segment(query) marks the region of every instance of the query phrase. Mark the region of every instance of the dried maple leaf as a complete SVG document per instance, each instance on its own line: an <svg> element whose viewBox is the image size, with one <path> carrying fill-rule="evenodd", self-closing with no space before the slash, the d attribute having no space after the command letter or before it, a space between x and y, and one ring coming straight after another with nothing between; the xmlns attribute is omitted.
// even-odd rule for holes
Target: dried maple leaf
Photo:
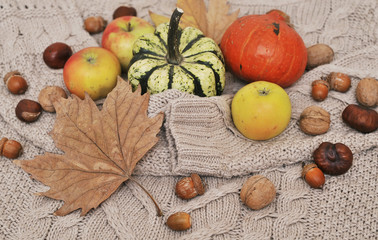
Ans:
<svg viewBox="0 0 378 240"><path fill-rule="evenodd" d="M195 27L199 29L203 32L205 36L212 38L215 42L219 44L223 35L226 30L238 17L239 13L239 9L231 14L228 14L230 6L227 4L227 0L209 0L208 12L205 3L203 0L178 0L176 6L184 11L181 21L180 26L184 28L185 27L190 26ZM169 22L169 18L149 11L150 16L152 20L156 26L160 24L165 22Z"/></svg>
<svg viewBox="0 0 378 240"><path fill-rule="evenodd" d="M84 101L75 96L68 99L61 98L54 103L57 115L54 127L50 134L54 140L56 147L64 151L63 155L48 153L36 157L32 160L17 160L13 162L32 175L33 178L50 187L49 191L38 194L55 199L64 201L64 205L56 211L55 215L63 216L77 209L82 208L81 215L85 215L90 209L95 208L106 199L125 181L129 179L137 163L144 155L159 140L156 136L160 129L164 115L160 113L151 119L146 115L149 101L149 93L141 95L139 87L134 93L128 82L119 77L116 87L108 94L101 111L87 94Z"/></svg>

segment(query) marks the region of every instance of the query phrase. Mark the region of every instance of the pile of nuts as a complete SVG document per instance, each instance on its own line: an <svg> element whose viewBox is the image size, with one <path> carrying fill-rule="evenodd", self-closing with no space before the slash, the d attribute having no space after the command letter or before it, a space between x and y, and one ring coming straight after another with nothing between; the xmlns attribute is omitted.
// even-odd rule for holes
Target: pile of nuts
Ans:
<svg viewBox="0 0 378 240"><path fill-rule="evenodd" d="M318 101L322 101L325 100L328 95L329 90L333 90L344 93L348 91L351 86L351 80L349 76L345 74L337 72L331 72L326 78L318 80L313 81L312 84L312 89L311 94L314 100Z"/></svg>
<svg viewBox="0 0 378 240"><path fill-rule="evenodd" d="M178 197L182 199L187 200L191 199L199 195L203 195L205 192L205 187L199 175L193 172L189 177L185 177L179 180L176 184L175 188L175 192ZM183 231L189 229L191 226L191 218L189 214L185 212L178 212L169 216L166 223L169 228L176 231Z"/></svg>
<svg viewBox="0 0 378 240"><path fill-rule="evenodd" d="M88 33L92 34L96 34L102 32L106 28L107 24L107 22L103 17L99 16L90 16L84 20L84 28ZM137 13L135 8L134 7L124 6L119 6L113 13L113 19L126 16L137 16Z"/></svg>
<svg viewBox="0 0 378 240"><path fill-rule="evenodd" d="M325 178L324 173L330 175L335 176L340 175L345 173L349 170L352 165L353 159L353 154L349 147L341 143L333 144L329 142L322 142L319 146L313 153L313 158L315 163L304 165L302 172L302 178L313 188L322 188L325 183Z"/></svg>
<svg viewBox="0 0 378 240"><path fill-rule="evenodd" d="M276 190L274 185L267 177L260 175L255 175L248 178L244 183L241 189L240 198L243 203L250 208L254 210L258 210L263 208L270 204L275 199L276 195ZM191 174L191 177L185 177L180 180L176 183L175 191L176 195L182 199L187 200L191 199L199 195L203 195L205 192L205 188L203 183L201 179L198 174ZM191 219L189 214L184 212L178 212L169 216L166 223L169 228L176 231L183 231L189 229L191 226Z"/></svg>

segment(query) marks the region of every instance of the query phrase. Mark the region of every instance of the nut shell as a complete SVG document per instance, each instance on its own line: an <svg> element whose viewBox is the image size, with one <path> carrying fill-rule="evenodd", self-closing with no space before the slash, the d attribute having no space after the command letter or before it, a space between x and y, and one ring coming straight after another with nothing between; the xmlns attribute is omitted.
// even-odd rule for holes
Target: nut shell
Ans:
<svg viewBox="0 0 378 240"><path fill-rule="evenodd" d="M18 75L13 75L8 78L6 82L6 85L9 91L14 94L21 94L25 93L28 88L28 85L26 81L22 76Z"/></svg>
<svg viewBox="0 0 378 240"><path fill-rule="evenodd" d="M325 183L325 177L323 173L318 167L316 164L308 164L303 167L302 176L309 185L313 188L323 188L323 186Z"/></svg>
<svg viewBox="0 0 378 240"><path fill-rule="evenodd" d="M38 97L38 101L43 109L48 112L55 112L55 109L53 105L53 102L57 101L60 98L67 98L67 95L63 88L56 86L47 86L41 90Z"/></svg>
<svg viewBox="0 0 378 240"><path fill-rule="evenodd" d="M372 78L365 78L360 80L357 86L356 91L356 98L358 102L362 105L369 107L373 107L377 105L378 103L378 82L376 79Z"/></svg>
<svg viewBox="0 0 378 240"><path fill-rule="evenodd" d="M175 189L176 195L179 197L183 199L190 199L195 197L198 195L203 195L205 191L205 189L201 179L199 175L194 173L189 177L186 177L177 182Z"/></svg>
<svg viewBox="0 0 378 240"><path fill-rule="evenodd" d="M6 138L4 138L0 140L0 156L4 156L10 159L14 159L18 157L22 154L22 145L18 142L14 140L9 140Z"/></svg>
<svg viewBox="0 0 378 240"><path fill-rule="evenodd" d="M185 212L178 212L169 216L166 223L169 228L176 231L183 231L189 229L191 226L191 218L189 214Z"/></svg>
<svg viewBox="0 0 378 240"><path fill-rule="evenodd" d="M311 93L314 100L319 101L323 101L328 95L328 94L330 87L328 82L324 80L314 80L312 84L312 91Z"/></svg>
<svg viewBox="0 0 378 240"><path fill-rule="evenodd" d="M66 62L71 56L73 52L72 51L71 47L64 43L60 42L56 42L48 46L43 53L43 59L47 66L53 69L59 69L63 68Z"/></svg>
<svg viewBox="0 0 378 240"><path fill-rule="evenodd" d="M354 104L350 104L343 110L342 114L342 118L345 123L354 129L355 129L360 132L364 133L368 133L373 132L377 129L378 125L378 114L374 109L370 109Z"/></svg>
<svg viewBox="0 0 378 240"><path fill-rule="evenodd" d="M36 121L39 117L42 111L42 107L41 106L38 102L31 100L27 99L23 99L17 104L15 112L18 119L24 122L32 122Z"/></svg>
<svg viewBox="0 0 378 240"><path fill-rule="evenodd" d="M91 34L94 34L102 32L105 28L107 23L101 16L93 16L85 19L84 24L84 29Z"/></svg>
<svg viewBox="0 0 378 240"><path fill-rule="evenodd" d="M327 111L322 108L318 106L310 106L306 108L305 108L301 114L300 117L299 122L299 126L302 131L307 134L312 135L316 135L323 134L327 132L330 126L331 121L330 119L330 115Z"/></svg>
<svg viewBox="0 0 378 240"><path fill-rule="evenodd" d="M333 90L341 92L347 92L349 89L351 85L351 80L349 76L345 74L337 72L331 72L326 78L330 85L330 88Z"/></svg>
<svg viewBox="0 0 378 240"><path fill-rule="evenodd" d="M346 173L352 165L353 159L353 154L350 149L345 144L339 143L333 144L329 142L322 142L319 146L313 153L313 157L316 164L324 173L331 175L340 175Z"/></svg>
<svg viewBox="0 0 378 240"><path fill-rule="evenodd" d="M318 66L330 63L333 59L334 57L334 53L333 49L329 46L325 44L316 44L307 48L307 56L308 56L306 68L308 69L312 69Z"/></svg>
<svg viewBox="0 0 378 240"><path fill-rule="evenodd" d="M250 208L254 210L258 210L263 208L271 203L275 199L276 195L276 190L274 185L269 179L264 176L260 175L255 175L247 179L243 185L240 193L240 197L243 203L247 205Z"/></svg>
<svg viewBox="0 0 378 240"><path fill-rule="evenodd" d="M137 16L137 13L135 8L133 7L123 6L118 7L114 12L113 15L113 19L115 19L119 17L126 16Z"/></svg>

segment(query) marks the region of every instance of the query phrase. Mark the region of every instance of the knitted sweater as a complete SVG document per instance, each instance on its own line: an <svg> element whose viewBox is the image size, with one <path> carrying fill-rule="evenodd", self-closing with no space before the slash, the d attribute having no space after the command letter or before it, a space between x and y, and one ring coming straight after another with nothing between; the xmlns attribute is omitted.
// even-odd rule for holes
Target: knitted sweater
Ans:
<svg viewBox="0 0 378 240"><path fill-rule="evenodd" d="M203 98L172 90L150 96L149 115L153 116L161 111L165 112L165 120L159 136L159 141L136 166L134 175L155 198L165 213L165 217L158 217L152 202L139 186L132 182L126 182L108 199L81 218L79 210L60 218L52 214L64 203L45 197L37 196L33 193L47 191L48 187L35 180L5 157L0 157L0 239L376 239L378 222L378 186L377 182L378 150L378 132L363 134L346 126L341 119L341 113L348 104L356 103L355 90L360 79L366 77L378 78L378 2L374 0L253 0L230 0L231 10L241 9L239 16L253 14L262 14L274 8L279 9L290 15L294 27L303 39L307 47L317 43L329 44L335 52L335 61L306 72L297 83L286 89L292 104L292 116L288 127L282 134L268 141L253 141L241 136L231 120L230 104L233 96L245 83L226 72L226 88L222 96ZM100 46L102 34L89 35L83 28L83 20L90 16L103 16L109 23L112 19L112 13L120 5L130 5L137 9L139 17L151 21L148 15L149 10L169 17L175 7L175 1L139 0L126 1L24 0L0 0L0 74L2 78L8 71L19 70L28 81L29 87L25 95L11 95L4 84L0 84L0 136L19 141L24 147L22 159L31 159L46 152L59 153L48 133L53 127L56 114L44 112L36 123L26 124L16 118L14 110L19 100L24 98L36 100L41 89L49 85L64 86L62 71L48 68L41 57L44 49L53 42L66 42L76 52L88 46ZM345 143L354 153L353 165L346 174L339 176L326 176L326 184L322 190L310 188L301 178L302 163L312 161L312 152L324 141ZM240 189L246 179L254 174L262 174L273 182L277 190L277 195L273 203L258 211L247 208L239 198ZM350 90L345 93L331 91L324 102L316 102L311 97L311 82L334 71L348 74L353 82ZM329 131L323 135L311 136L304 134L299 128L298 120L303 109L311 105L321 106L331 114L331 125ZM207 185L205 194L190 200L181 200L174 193L175 184L180 178L194 172L198 173ZM193 227L183 232L172 231L164 223L171 213L182 211L190 213Z"/></svg>

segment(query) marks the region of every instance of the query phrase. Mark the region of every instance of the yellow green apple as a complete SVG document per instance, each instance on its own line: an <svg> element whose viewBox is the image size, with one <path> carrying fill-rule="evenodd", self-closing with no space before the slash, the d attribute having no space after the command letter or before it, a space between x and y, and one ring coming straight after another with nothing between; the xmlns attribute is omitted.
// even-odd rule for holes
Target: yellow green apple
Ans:
<svg viewBox="0 0 378 240"><path fill-rule="evenodd" d="M246 85L239 90L234 96L231 105L232 119L237 129L246 137L253 140L265 140L273 138L283 132L289 124L291 116L291 103L288 95L283 88L278 85L277 84L265 81L258 81Z"/></svg>
<svg viewBox="0 0 378 240"><path fill-rule="evenodd" d="M93 100L97 100L106 97L109 92L116 86L117 80L117 76L121 74L121 66L116 56L112 52L100 47L89 47L81 50L72 55L65 64L63 71L63 79L68 90L82 99L84 98L86 91Z"/></svg>
<svg viewBox="0 0 378 240"><path fill-rule="evenodd" d="M141 36L147 33L153 33L155 29L150 23L145 20L138 17L130 16L126 16L117 18L108 24L103 33L102 40L102 47L106 48L115 54L119 60L121 64L123 73L126 73L130 64L130 62L133 56L132 50L134 42Z"/></svg>

